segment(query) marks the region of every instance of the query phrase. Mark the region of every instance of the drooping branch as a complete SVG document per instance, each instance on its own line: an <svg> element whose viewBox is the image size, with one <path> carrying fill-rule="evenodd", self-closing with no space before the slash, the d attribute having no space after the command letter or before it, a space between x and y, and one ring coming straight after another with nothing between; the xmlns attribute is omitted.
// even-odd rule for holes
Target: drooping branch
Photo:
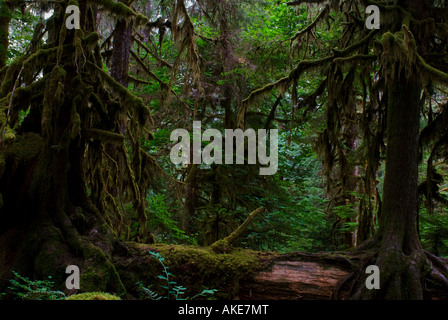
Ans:
<svg viewBox="0 0 448 320"><path fill-rule="evenodd" d="M172 69L173 67L173 65L166 61L162 59L155 54L144 44L137 38L134 36L133 35L133 40L142 48L148 53L155 59L163 66L168 67L166 68Z"/></svg>
<svg viewBox="0 0 448 320"><path fill-rule="evenodd" d="M298 32L290 39L291 43L294 41L300 41L304 34L305 35L313 30L321 20L325 19L328 16L330 9L328 5L326 5L313 22L304 29Z"/></svg>
<svg viewBox="0 0 448 320"><path fill-rule="evenodd" d="M8 126L9 118L11 113L11 109L15 91L18 83L19 81L19 79L24 67L22 66L21 70L20 70L13 88L11 94L10 100L7 111L6 117L3 125L4 127L2 130L0 138L0 149L1 149L3 144L3 140L5 136L6 131L9 129Z"/></svg>
<svg viewBox="0 0 448 320"><path fill-rule="evenodd" d="M304 3L311 4L317 4L321 3L328 2L328 0L299 0L295 1L287 2L287 6L298 6Z"/></svg>
<svg viewBox="0 0 448 320"><path fill-rule="evenodd" d="M355 54L355 55L347 57L343 57L337 58L334 59L333 62L338 64L342 64L354 61L362 60L363 61L374 61L378 59L378 57L374 55L370 54Z"/></svg>
<svg viewBox="0 0 448 320"><path fill-rule="evenodd" d="M190 109L190 108L178 95L171 87L170 84L166 83L150 70L143 62L138 56L135 52L131 51L131 54L133 57L139 64L148 75L152 78L158 82L163 90L168 91L173 94L182 105L188 109ZM139 81L139 79L136 80Z"/></svg>
<svg viewBox="0 0 448 320"><path fill-rule="evenodd" d="M247 98L242 101L242 104L238 114L238 127L244 128L245 116L248 106L254 103L255 99L259 98L275 89L279 89L282 93L286 91L294 79L297 80L303 72L316 67L322 66L331 61L335 57L331 56L328 56L323 58L315 60L304 60L300 61L294 69L290 72L288 76L282 78L273 83L267 85L251 92Z"/></svg>
<svg viewBox="0 0 448 320"><path fill-rule="evenodd" d="M135 24L136 26L140 25L144 25L148 23L149 19L142 14L138 14L128 6L121 2L116 2L112 0L90 0L95 4L103 6L109 13L117 17L125 19L130 19L130 18L135 20Z"/></svg>
<svg viewBox="0 0 448 320"><path fill-rule="evenodd" d="M191 71L191 76L199 91L200 92L204 91L201 85L200 73L201 75L200 60L201 62L199 51L195 41L195 34L194 27L185 5L184 0L177 0L172 23L177 26L178 20L182 21L182 25L171 28L173 35L174 41L179 47L179 51L174 66L170 82L174 81L178 69L184 52L187 51L187 64Z"/></svg>
<svg viewBox="0 0 448 320"><path fill-rule="evenodd" d="M272 121L275 117L275 115L277 108L280 103L282 99L282 98L280 95L276 100L270 111L269 115L267 117L264 127L265 129L269 129L270 126Z"/></svg>
<svg viewBox="0 0 448 320"><path fill-rule="evenodd" d="M448 129L446 125L448 121L448 105L444 104L441 108L441 113L429 124L421 131L419 141L420 148L428 146L431 142L440 140L440 138L448 133Z"/></svg>

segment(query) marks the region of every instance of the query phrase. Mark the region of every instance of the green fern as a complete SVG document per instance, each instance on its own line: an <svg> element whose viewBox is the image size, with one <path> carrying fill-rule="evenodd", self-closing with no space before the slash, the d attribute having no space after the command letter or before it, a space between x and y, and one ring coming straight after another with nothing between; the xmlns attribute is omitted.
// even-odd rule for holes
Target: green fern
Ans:
<svg viewBox="0 0 448 320"><path fill-rule="evenodd" d="M8 288L13 296L17 299L28 300L61 300L65 298L65 294L63 292L59 291L53 289L54 283L50 280L30 280L29 278L22 276L16 272L12 271L16 279L10 279L11 286ZM51 276L48 277L51 279Z"/></svg>
<svg viewBox="0 0 448 320"><path fill-rule="evenodd" d="M166 299L183 300L192 300L197 299L200 297L206 297L210 298L216 293L217 289L204 289L202 292L191 297L181 298L185 295L187 288L183 286L177 284L177 282L172 280L173 274L168 271L169 267L164 264L165 259L160 253L149 251L152 257L153 257L159 261L163 268L163 273L157 276L159 279L164 281L164 284L158 286L167 294L163 295L158 293L151 289L152 285L145 287L141 282L137 282L137 286L140 293L140 297L143 299L156 300Z"/></svg>

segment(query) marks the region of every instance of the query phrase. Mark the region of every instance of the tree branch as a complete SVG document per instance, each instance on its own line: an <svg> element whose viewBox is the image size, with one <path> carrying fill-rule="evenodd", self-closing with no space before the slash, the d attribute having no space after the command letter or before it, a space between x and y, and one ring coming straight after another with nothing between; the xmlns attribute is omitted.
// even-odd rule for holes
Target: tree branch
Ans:
<svg viewBox="0 0 448 320"><path fill-rule="evenodd" d="M133 40L141 47L147 52L162 65L167 67L170 69L174 68L173 67L170 63L160 58L156 55L144 44L138 39L134 36L133 35Z"/></svg>
<svg viewBox="0 0 448 320"><path fill-rule="evenodd" d="M319 14L313 22L304 29L301 31L296 33L290 40L292 42L298 38L299 38L304 34L308 33L309 32L316 26L319 21L327 15L328 15L330 9L328 5L325 6L325 7Z"/></svg>
<svg viewBox="0 0 448 320"><path fill-rule="evenodd" d="M320 3L327 2L327 0L299 0L295 1L292 1L287 3L287 6L296 6L300 5L304 3L312 3L316 4Z"/></svg>

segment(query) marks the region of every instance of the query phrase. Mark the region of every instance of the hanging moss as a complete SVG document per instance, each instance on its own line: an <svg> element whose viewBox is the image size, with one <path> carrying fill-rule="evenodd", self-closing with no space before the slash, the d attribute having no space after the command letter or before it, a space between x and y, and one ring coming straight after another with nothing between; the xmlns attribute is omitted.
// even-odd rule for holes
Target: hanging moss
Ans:
<svg viewBox="0 0 448 320"><path fill-rule="evenodd" d="M97 32L93 32L91 33L82 39L82 44L87 52L89 52L97 45L100 38L99 34Z"/></svg>
<svg viewBox="0 0 448 320"><path fill-rule="evenodd" d="M143 125L147 124L148 121L151 121L150 111L148 107L144 103L142 98L138 97L133 94L126 88L112 78L111 76L95 65L90 63L89 64L97 70L100 77L110 88L112 92L118 95L125 109L131 111L139 116L139 123Z"/></svg>
<svg viewBox="0 0 448 320"><path fill-rule="evenodd" d="M4 98L0 99L0 135L3 134L3 130L5 130L5 133L3 139L5 141L12 139L15 137L14 132L10 127L8 123L7 122L7 114L9 106L9 98L7 98L11 95L7 95L9 96Z"/></svg>
<svg viewBox="0 0 448 320"><path fill-rule="evenodd" d="M80 113L75 112L75 114L72 118L72 122L71 137L72 139L76 137L80 133L81 129L81 118L79 114Z"/></svg>
<svg viewBox="0 0 448 320"><path fill-rule="evenodd" d="M98 111L102 118L106 116L108 113L108 111L105 105L96 93L92 92L89 98L89 100L95 108Z"/></svg>
<svg viewBox="0 0 448 320"><path fill-rule="evenodd" d="M122 146L124 142L124 137L123 135L99 129L95 129L91 128L87 132L88 137L93 138L99 140L104 143L110 143L118 146Z"/></svg>
<svg viewBox="0 0 448 320"><path fill-rule="evenodd" d="M1 89L0 96L5 96L12 91L14 84L15 81L20 71L21 67L21 61L15 61L8 67L7 67L5 75L1 84Z"/></svg>
<svg viewBox="0 0 448 320"><path fill-rule="evenodd" d="M30 132L21 135L17 135L12 143L6 146L4 152L5 157L13 158L20 161L27 162L36 157L42 150L44 146L44 141L42 137L38 134ZM1 162L0 160L0 170L1 168Z"/></svg>
<svg viewBox="0 0 448 320"><path fill-rule="evenodd" d="M52 60L57 52L57 47L53 47L53 48L44 49L40 49L33 54L27 57L27 58L23 63L25 70L29 69L34 71L36 68L36 66L41 66L47 61Z"/></svg>
<svg viewBox="0 0 448 320"><path fill-rule="evenodd" d="M57 113L60 107L64 101L64 84L66 73L61 66L56 65L53 69L50 77L46 83L46 87L43 102L42 118L41 123L43 136L47 137L51 135L52 131L53 113L55 112Z"/></svg>
<svg viewBox="0 0 448 320"><path fill-rule="evenodd" d="M113 16L122 19L127 19L134 18L136 26L143 25L149 22L148 18L140 14L138 14L125 4L121 2L116 2L112 0L93 0L93 2L102 6Z"/></svg>

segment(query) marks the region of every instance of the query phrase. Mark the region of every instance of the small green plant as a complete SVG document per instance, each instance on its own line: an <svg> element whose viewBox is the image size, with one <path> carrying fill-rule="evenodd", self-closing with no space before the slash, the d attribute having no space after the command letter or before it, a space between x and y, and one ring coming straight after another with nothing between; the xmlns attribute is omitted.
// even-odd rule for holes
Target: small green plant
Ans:
<svg viewBox="0 0 448 320"><path fill-rule="evenodd" d="M49 280L37 280L33 281L26 277L22 276L16 272L12 271L15 277L14 279L10 279L11 286L7 288L10 289L11 293L16 299L29 300L61 300L65 298L65 294L63 292L59 291L53 289L54 284L51 280L51 276L49 276Z"/></svg>
<svg viewBox="0 0 448 320"><path fill-rule="evenodd" d="M142 299L157 300L165 299L184 300L192 300L197 299L200 297L206 297L210 298L214 295L217 290L215 289L205 289L201 292L191 297L181 298L185 295L187 288L180 285L177 285L176 281L172 280L173 275L168 271L169 267L164 264L165 259L160 253L149 251L152 257L153 257L159 261L163 268L163 274L158 275L158 278L164 281L164 284L158 286L167 294L163 295L156 292L151 289L152 285L145 287L141 282L137 282L138 289L140 293Z"/></svg>

